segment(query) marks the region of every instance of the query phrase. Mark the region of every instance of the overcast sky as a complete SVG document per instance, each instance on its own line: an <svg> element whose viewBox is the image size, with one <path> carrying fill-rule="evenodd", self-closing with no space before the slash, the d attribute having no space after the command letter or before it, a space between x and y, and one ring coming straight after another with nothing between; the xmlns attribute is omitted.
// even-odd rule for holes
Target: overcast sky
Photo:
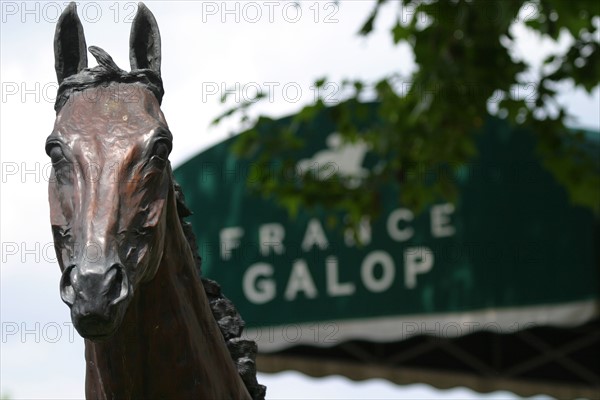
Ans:
<svg viewBox="0 0 600 400"><path fill-rule="evenodd" d="M386 30L393 18L391 13L382 16L373 35L364 39L355 34L374 3L358 1L342 3L305 1L300 9L288 6L286 2L187 2L146 2L158 21L162 38L162 75L166 92L162 107L174 136L174 147L170 158L175 167L210 145L222 141L235 126L231 125L209 128L209 124L222 108L218 100L225 88L238 86L242 91L241 101L250 96L256 88L272 89L272 100L261 109L274 117L293 113L315 96L310 83L326 75L334 86L344 78L376 79L395 70L408 74L414 67L410 49L405 46L394 47ZM53 49L53 38L56 21L66 2L30 3L4 1L2 5L1 46L1 73L2 87L0 153L2 168L2 184L0 208L2 253L0 310L2 319L1 392L11 394L12 398L83 398L84 372L83 342L73 330L68 309L61 301L58 293L59 271L53 252L47 197L48 160L44 152L44 142L54 123L53 101L56 89ZM437 392L423 384L399 387L380 380L355 384L339 376L314 381L291 372L273 376L262 375L260 380L269 385L269 398L482 398L464 388ZM128 46L130 23L136 8L135 2L79 2L79 14L83 23L88 46L95 45L106 49L122 69L129 69ZM579 119L575 125L598 129L599 90L591 97L564 87L562 100ZM548 44L521 28L516 29L520 41L516 53L539 62ZM491 398L511 398L509 393L496 393ZM90 66L96 65L92 56L88 55Z"/></svg>

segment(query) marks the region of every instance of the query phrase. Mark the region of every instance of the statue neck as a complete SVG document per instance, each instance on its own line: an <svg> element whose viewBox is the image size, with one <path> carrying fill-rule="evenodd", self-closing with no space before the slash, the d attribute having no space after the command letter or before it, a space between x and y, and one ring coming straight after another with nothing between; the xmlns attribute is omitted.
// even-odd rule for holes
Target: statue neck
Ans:
<svg viewBox="0 0 600 400"><path fill-rule="evenodd" d="M153 280L140 286L130 304L120 328L112 338L98 343L86 340L86 398L249 398L246 388L239 375L212 314L189 247L177 215L174 192L171 188L167 210L167 232L165 236L165 248L159 268Z"/></svg>

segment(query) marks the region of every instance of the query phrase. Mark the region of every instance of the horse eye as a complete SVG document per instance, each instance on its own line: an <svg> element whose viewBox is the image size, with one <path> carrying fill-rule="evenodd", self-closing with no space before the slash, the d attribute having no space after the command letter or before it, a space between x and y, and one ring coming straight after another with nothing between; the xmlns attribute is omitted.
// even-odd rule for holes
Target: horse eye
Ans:
<svg viewBox="0 0 600 400"><path fill-rule="evenodd" d="M153 156L155 156L161 159L166 161L168 158L171 149L169 145L164 141L158 141L154 147L153 152Z"/></svg>

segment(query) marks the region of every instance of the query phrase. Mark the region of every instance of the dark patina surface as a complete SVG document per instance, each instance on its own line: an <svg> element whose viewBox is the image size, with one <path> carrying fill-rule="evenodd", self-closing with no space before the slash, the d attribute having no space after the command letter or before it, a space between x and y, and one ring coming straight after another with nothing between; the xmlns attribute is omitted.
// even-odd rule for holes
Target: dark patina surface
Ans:
<svg viewBox="0 0 600 400"><path fill-rule="evenodd" d="M104 50L93 46L88 49L100 65L87 69L87 50L81 23L77 16L75 4L71 3L59 19L55 37L55 67L60 86L55 107L57 116L54 128L46 143L46 151L53 162L53 174L49 187L51 221L58 261L61 269L60 292L62 300L70 307L73 324L85 341L86 371L86 395L87 399L192 398L231 399L264 398L265 388L256 382L255 343L240 339L243 323L233 304L223 295L215 282L200 278L200 263L191 227L181 219L189 215L180 189L174 181L168 157L172 147L172 136L160 107L163 91L160 75L160 36L156 22L150 11L141 3L132 25L130 44L131 73L121 70Z"/></svg>

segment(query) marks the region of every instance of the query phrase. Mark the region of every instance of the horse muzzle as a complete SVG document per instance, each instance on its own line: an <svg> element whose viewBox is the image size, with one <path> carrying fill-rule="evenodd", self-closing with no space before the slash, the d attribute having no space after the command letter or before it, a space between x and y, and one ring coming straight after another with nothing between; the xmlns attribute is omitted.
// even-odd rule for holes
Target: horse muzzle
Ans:
<svg viewBox="0 0 600 400"><path fill-rule="evenodd" d="M62 300L70 307L72 321L76 329L83 338L94 340L100 340L109 337L118 329L123 317L130 298L131 290L125 269L121 264L117 263L108 268L101 265L71 265L64 270L60 283L60 292Z"/></svg>

